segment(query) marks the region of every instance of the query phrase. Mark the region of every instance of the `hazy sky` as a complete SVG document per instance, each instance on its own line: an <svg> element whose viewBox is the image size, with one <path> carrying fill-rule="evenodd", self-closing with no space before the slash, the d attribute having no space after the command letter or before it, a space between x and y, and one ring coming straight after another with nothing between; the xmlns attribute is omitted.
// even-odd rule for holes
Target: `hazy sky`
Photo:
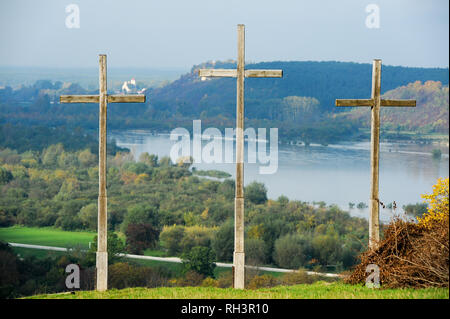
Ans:
<svg viewBox="0 0 450 319"><path fill-rule="evenodd" d="M375 58L381 58L384 64L409 66L448 67L449 55L449 0L443 0L296 0L148 0L0 0L0 66L92 67L97 65L98 53L108 53L108 66L117 67L175 67L187 68L207 60L236 58L236 25L242 23L246 25L246 60L255 62L278 60L349 61L369 63ZM80 10L80 28L66 28L66 5L77 4ZM380 25L379 29L365 27L368 14L365 10L368 4L377 4L380 10Z"/></svg>

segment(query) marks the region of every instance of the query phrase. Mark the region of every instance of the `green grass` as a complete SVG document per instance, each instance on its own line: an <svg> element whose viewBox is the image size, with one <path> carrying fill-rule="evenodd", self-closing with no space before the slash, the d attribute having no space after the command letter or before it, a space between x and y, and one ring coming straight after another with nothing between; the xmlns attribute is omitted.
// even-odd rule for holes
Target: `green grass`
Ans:
<svg viewBox="0 0 450 319"><path fill-rule="evenodd" d="M66 252L56 251L42 250L38 249L34 249L18 247L13 247L13 251L18 255L23 258L28 257L34 257L38 259L40 259L48 257L60 257L67 254Z"/></svg>
<svg viewBox="0 0 450 319"><path fill-rule="evenodd" d="M152 249L146 249L143 254L145 256L165 257L168 257L166 252L162 250Z"/></svg>
<svg viewBox="0 0 450 319"><path fill-rule="evenodd" d="M92 232L64 231L59 229L48 227L40 228L16 226L12 226L14 227L0 228L0 239L1 241L18 243L62 247L78 247L87 249L90 241L92 243L96 233Z"/></svg>
<svg viewBox="0 0 450 319"><path fill-rule="evenodd" d="M89 291L78 291L73 294L67 293L40 295L32 296L26 298L45 299L449 299L449 290L445 288L413 289L370 289L363 286L350 285L339 283L333 283L317 282L310 285L305 284L292 286L282 286L253 290L240 290L204 287L142 288L129 288L120 290L112 289L105 292Z"/></svg>
<svg viewBox="0 0 450 319"><path fill-rule="evenodd" d="M50 227L38 228L30 227L15 226L6 228L0 228L0 241L39 245L61 247L79 247L87 250L89 242L92 242L96 233L90 232L66 231ZM126 261L150 267L161 266L169 269L173 272L175 276L181 276L182 265L177 263L149 260L125 259ZM43 258L52 255L63 256L64 252L49 251L36 249L14 247L14 251L23 257L28 256L34 256L38 258ZM143 254L149 256L166 257L166 253L161 250L153 250L147 249ZM216 277L225 272L231 272L231 268L225 267L216 267L214 273ZM270 274L276 277L281 276L283 273L275 272L260 271L263 273Z"/></svg>

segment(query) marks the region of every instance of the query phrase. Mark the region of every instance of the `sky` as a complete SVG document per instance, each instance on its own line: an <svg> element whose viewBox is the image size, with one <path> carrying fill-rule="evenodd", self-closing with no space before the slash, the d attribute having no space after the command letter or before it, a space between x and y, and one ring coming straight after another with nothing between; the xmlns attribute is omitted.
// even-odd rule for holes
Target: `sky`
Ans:
<svg viewBox="0 0 450 319"><path fill-rule="evenodd" d="M117 67L180 68L189 69L192 65L211 60L236 59L237 24L246 24L246 62L275 61L346 61L369 63L376 58L383 59L383 64L417 67L449 67L449 0L328 0L303 1L285 0L125 0L0 0L0 66L51 67L61 68L96 67L98 62L98 54L108 54L108 64ZM69 28L65 21L74 26L73 11L66 13L66 7L74 3L79 9L79 28ZM379 15L372 9L366 13L367 5L376 5Z"/></svg>

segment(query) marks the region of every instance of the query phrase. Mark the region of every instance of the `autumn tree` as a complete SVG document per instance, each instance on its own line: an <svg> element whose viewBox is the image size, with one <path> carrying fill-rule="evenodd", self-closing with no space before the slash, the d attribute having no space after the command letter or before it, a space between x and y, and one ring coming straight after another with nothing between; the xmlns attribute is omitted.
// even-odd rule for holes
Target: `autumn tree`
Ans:
<svg viewBox="0 0 450 319"><path fill-rule="evenodd" d="M135 254L142 254L145 249L149 248L154 247L158 240L159 236L159 230L152 226L151 224L146 223L144 224L128 224L125 234L126 234L126 243L127 249L130 253Z"/></svg>

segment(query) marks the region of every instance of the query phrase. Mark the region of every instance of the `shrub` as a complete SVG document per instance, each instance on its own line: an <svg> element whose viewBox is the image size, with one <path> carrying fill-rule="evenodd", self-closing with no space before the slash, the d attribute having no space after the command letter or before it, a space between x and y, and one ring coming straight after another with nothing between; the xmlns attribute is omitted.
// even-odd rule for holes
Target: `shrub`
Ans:
<svg viewBox="0 0 450 319"><path fill-rule="evenodd" d="M121 289L129 287L144 287L153 288L167 285L168 279L168 275L156 268L141 266L135 266L124 262L120 262L109 266L108 273L108 281L111 288Z"/></svg>
<svg viewBox="0 0 450 319"><path fill-rule="evenodd" d="M190 252L184 253L181 257L182 259L184 272L194 271L205 276L214 277L214 270L216 266L214 262L214 254L210 248L205 247L195 246Z"/></svg>
<svg viewBox="0 0 450 319"><path fill-rule="evenodd" d="M107 234L107 244L108 260L108 264L110 265L117 261L121 258L118 254L125 252L125 247L121 239L115 233L109 232ZM98 238L99 237L95 236L93 241L87 254L86 260L89 265L95 265Z"/></svg>
<svg viewBox="0 0 450 319"><path fill-rule="evenodd" d="M208 277L204 279L201 285L203 287L219 287L219 283L218 280L215 279L210 277Z"/></svg>
<svg viewBox="0 0 450 319"><path fill-rule="evenodd" d="M79 217L82 222L84 227L93 230L97 229L98 210L97 203L91 203L81 208L79 215Z"/></svg>
<svg viewBox="0 0 450 319"><path fill-rule="evenodd" d="M14 291L14 287L16 286L19 279L20 274L18 270L17 262L17 258L10 246L6 243L0 242L0 298L7 298Z"/></svg>
<svg viewBox="0 0 450 319"><path fill-rule="evenodd" d="M281 283L284 285L289 285L306 284L310 284L314 282L316 278L314 277L316 276L308 275L305 269L300 269L294 272L289 272L284 274L281 279Z"/></svg>
<svg viewBox="0 0 450 319"><path fill-rule="evenodd" d="M427 194L421 195L424 199L429 205L428 211L422 218L418 217L419 224L427 228L432 228L437 224L441 224L449 219L449 178L443 179L439 178L437 184L433 186L433 194Z"/></svg>
<svg viewBox="0 0 450 319"><path fill-rule="evenodd" d="M360 209L364 209L368 207L366 203L362 202L360 202L357 204L357 208Z"/></svg>
<svg viewBox="0 0 450 319"><path fill-rule="evenodd" d="M141 204L138 204L128 207L127 212L122 223L121 228L123 232L126 232L127 228L129 224L147 224L158 225L157 209L153 206Z"/></svg>
<svg viewBox="0 0 450 319"><path fill-rule="evenodd" d="M245 241L245 254L247 262L247 264L256 265L264 264L266 262L265 249L265 243L262 239L258 239L250 238Z"/></svg>
<svg viewBox="0 0 450 319"><path fill-rule="evenodd" d="M180 243L184 236L185 229L181 226L177 225L171 226L164 226L164 227L160 235L161 245L167 249L168 249L168 253L173 256L174 255L178 255L182 250Z"/></svg>
<svg viewBox="0 0 450 319"><path fill-rule="evenodd" d="M189 271L185 273L184 277L176 279L171 281L173 285L183 287L191 286L190 287L200 286L202 283L205 277L197 272L195 271Z"/></svg>
<svg viewBox="0 0 450 319"><path fill-rule="evenodd" d="M212 242L212 246L214 251L216 255L216 259L222 261L230 261L233 259L234 241L234 223L231 219L226 222L220 226Z"/></svg>
<svg viewBox="0 0 450 319"><path fill-rule="evenodd" d="M253 182L246 186L245 188L244 195L246 199L255 204L262 204L266 202L267 200L267 189L263 183Z"/></svg>
<svg viewBox="0 0 450 319"><path fill-rule="evenodd" d="M425 203L418 203L416 204L409 204L403 207L404 210L406 214L416 217L422 217L423 214L427 212L428 205Z"/></svg>
<svg viewBox="0 0 450 319"><path fill-rule="evenodd" d="M296 269L306 264L308 260L308 256L310 255L310 249L306 240L299 235L295 234L289 234L279 238L275 241L274 258L278 266L291 269Z"/></svg>
<svg viewBox="0 0 450 319"><path fill-rule="evenodd" d="M230 272L226 271L228 272L223 272L219 274L217 281L218 281L218 287L221 288L227 288L232 287L233 283L233 279L232 272Z"/></svg>
<svg viewBox="0 0 450 319"><path fill-rule="evenodd" d="M213 239L216 228L210 228L202 226L194 225L196 226L185 227L184 235L180 243L182 252L189 252L194 246L210 247L212 239Z"/></svg>
<svg viewBox="0 0 450 319"><path fill-rule="evenodd" d="M274 276L265 274L260 276L255 276L251 279L249 285L248 283L248 288L250 289L269 288L278 285L278 281Z"/></svg>
<svg viewBox="0 0 450 319"><path fill-rule="evenodd" d="M432 158L435 159L440 159L442 156L442 151L439 149L433 149L432 152Z"/></svg>
<svg viewBox="0 0 450 319"><path fill-rule="evenodd" d="M151 167L157 167L158 157L157 155L150 155L146 152L143 152L139 157L139 161L142 162Z"/></svg>

